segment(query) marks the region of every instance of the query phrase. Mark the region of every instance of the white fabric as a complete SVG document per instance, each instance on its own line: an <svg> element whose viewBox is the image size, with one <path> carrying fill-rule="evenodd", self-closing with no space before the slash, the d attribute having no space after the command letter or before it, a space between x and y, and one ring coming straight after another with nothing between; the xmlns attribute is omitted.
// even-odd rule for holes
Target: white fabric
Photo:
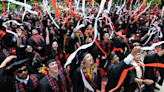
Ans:
<svg viewBox="0 0 164 92"><path fill-rule="evenodd" d="M163 16L164 6L163 6L161 14L161 19Z"/></svg>
<svg viewBox="0 0 164 92"><path fill-rule="evenodd" d="M131 62L132 61L133 61L134 56L130 54L124 59L124 61L128 66Z"/></svg>
<svg viewBox="0 0 164 92"><path fill-rule="evenodd" d="M60 28L56 23L51 15L48 10L46 6L45 0L43 0L43 8L45 8L49 16L57 28L60 29Z"/></svg>
<svg viewBox="0 0 164 92"><path fill-rule="evenodd" d="M25 83L23 84L27 85L29 79L29 75L28 74L26 79L21 79L16 76L16 79L22 83Z"/></svg>
<svg viewBox="0 0 164 92"><path fill-rule="evenodd" d="M145 50L151 50L155 49L155 47L164 43L164 41L161 41L157 43L154 43L150 46L140 47L140 49Z"/></svg>
<svg viewBox="0 0 164 92"><path fill-rule="evenodd" d="M82 70L80 68L80 70L82 77L83 82L85 87L91 91L94 92L94 89L92 87L85 78Z"/></svg>
<svg viewBox="0 0 164 92"><path fill-rule="evenodd" d="M137 78L142 79L142 73L145 73L143 72L142 71L142 70L135 61L134 61L130 63L134 66L138 66L139 67L135 67L136 73ZM144 65L144 63L140 61L139 60L139 65ZM143 70L144 72L145 70L145 66L142 66Z"/></svg>
<svg viewBox="0 0 164 92"><path fill-rule="evenodd" d="M82 49L85 49L91 46L92 46L92 45L97 37L98 32L97 29L97 22L98 18L101 13L103 9L105 4L105 0L102 0L100 6L99 11L96 17L96 19L94 25L94 39L91 43L80 46L79 48L68 57L67 61L64 66L65 69L66 67L66 66L70 64L78 51Z"/></svg>

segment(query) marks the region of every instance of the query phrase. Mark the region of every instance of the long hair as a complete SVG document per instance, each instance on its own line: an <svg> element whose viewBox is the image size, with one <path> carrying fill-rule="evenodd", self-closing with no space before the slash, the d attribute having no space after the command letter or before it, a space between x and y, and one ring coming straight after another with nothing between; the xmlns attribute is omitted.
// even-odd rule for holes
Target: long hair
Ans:
<svg viewBox="0 0 164 92"><path fill-rule="evenodd" d="M54 42L57 42L58 46L57 52L58 51L57 53L53 48L52 46L51 48L52 56L56 56L57 54L61 52L60 46L59 45L57 41L53 41L52 45Z"/></svg>
<svg viewBox="0 0 164 92"><path fill-rule="evenodd" d="M82 65L83 72L87 75L88 75L87 72L87 64L86 55L83 60ZM93 64L91 64L91 68L94 73L98 72L97 71L97 67L95 63L92 55L91 55L93 60Z"/></svg>

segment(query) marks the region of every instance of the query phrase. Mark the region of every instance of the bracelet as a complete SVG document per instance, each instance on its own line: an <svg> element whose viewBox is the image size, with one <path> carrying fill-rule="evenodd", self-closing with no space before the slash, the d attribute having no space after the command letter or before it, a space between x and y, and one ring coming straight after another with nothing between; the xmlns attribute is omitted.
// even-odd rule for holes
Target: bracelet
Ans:
<svg viewBox="0 0 164 92"><path fill-rule="evenodd" d="M144 83L146 81L143 79L142 83Z"/></svg>

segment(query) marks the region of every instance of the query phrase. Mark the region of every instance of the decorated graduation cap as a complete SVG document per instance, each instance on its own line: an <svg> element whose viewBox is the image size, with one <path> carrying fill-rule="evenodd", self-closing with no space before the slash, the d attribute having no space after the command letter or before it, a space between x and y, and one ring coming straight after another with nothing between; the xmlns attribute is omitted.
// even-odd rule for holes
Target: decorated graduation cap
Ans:
<svg viewBox="0 0 164 92"><path fill-rule="evenodd" d="M14 62L7 67L12 67L11 70L14 71L24 66L26 66L26 61L28 61L28 59L20 60L19 60L15 58L16 59L12 59L11 62Z"/></svg>
<svg viewBox="0 0 164 92"><path fill-rule="evenodd" d="M53 56L49 56L49 57L43 60L42 63L43 65L44 63L47 67L51 62L56 62L56 58L55 60Z"/></svg>

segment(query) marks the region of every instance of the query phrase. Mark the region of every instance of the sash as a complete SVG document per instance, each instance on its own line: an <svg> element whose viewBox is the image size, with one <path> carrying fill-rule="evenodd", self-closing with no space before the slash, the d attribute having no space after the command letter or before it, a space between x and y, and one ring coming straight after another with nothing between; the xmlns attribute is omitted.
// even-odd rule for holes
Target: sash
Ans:
<svg viewBox="0 0 164 92"><path fill-rule="evenodd" d="M136 73L137 78L142 79L143 79L144 76L145 66L142 66L143 70L139 67L135 67ZM137 92L141 92L145 89L145 85L141 83L138 83L138 87ZM138 65L134 60L133 62L132 60L131 65L135 66L139 66ZM144 63L140 61L139 60L140 65L144 65Z"/></svg>

